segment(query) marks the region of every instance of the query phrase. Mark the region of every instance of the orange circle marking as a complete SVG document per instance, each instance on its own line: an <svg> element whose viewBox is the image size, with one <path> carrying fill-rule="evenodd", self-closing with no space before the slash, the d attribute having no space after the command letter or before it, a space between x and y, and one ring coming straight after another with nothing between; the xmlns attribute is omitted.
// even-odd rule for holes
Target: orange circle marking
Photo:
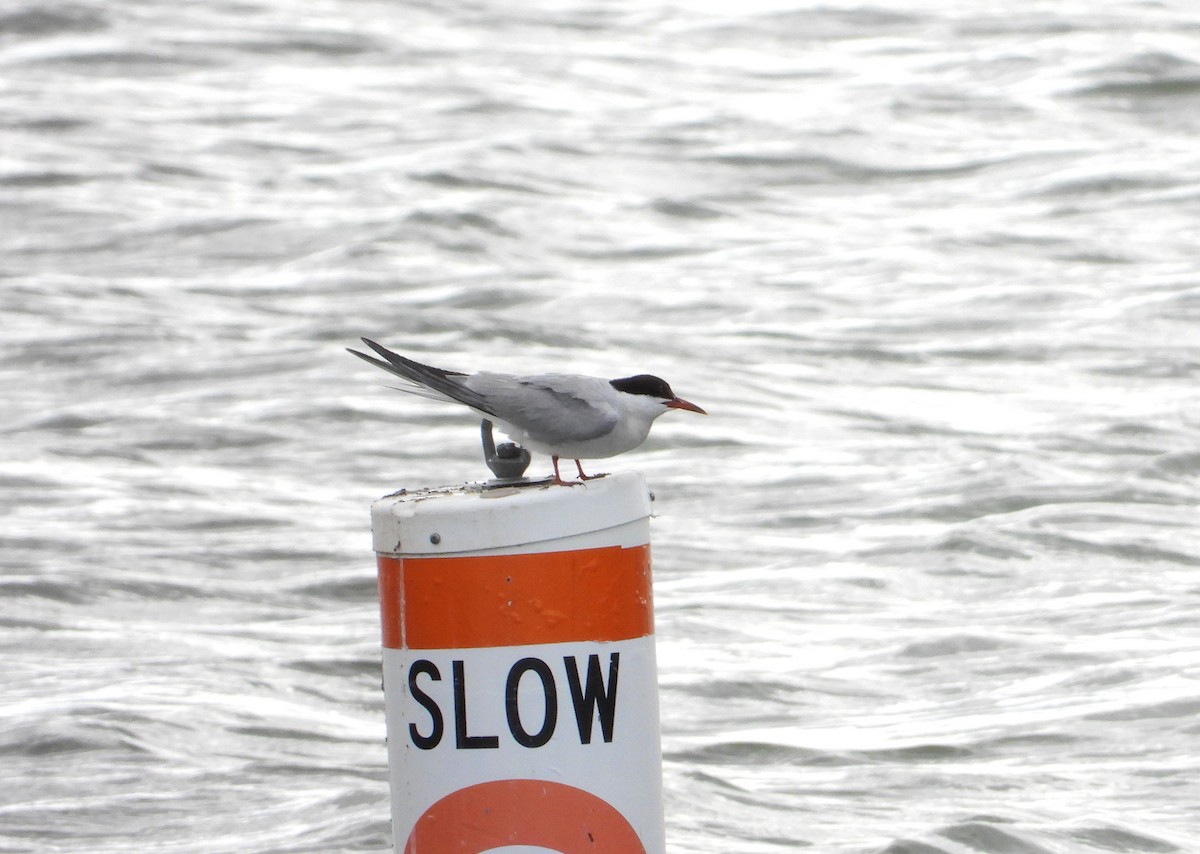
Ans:
<svg viewBox="0 0 1200 854"><path fill-rule="evenodd" d="M612 806L595 795L575 787L551 781L520 779L484 782L455 791L433 804L416 823L405 846L405 854L476 854L505 846L522 845L541 847L565 854L645 854L645 848L629 822Z"/></svg>

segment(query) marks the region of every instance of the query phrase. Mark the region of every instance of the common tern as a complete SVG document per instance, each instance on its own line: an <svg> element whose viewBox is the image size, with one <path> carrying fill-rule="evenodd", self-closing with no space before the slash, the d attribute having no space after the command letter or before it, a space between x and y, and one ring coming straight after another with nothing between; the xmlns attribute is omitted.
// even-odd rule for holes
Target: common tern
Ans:
<svg viewBox="0 0 1200 854"><path fill-rule="evenodd" d="M580 460L613 457L642 445L655 419L673 408L706 414L704 409L675 395L667 382L653 375L640 375L612 380L582 375L552 373L522 376L491 372L461 373L421 364L391 351L368 338L361 340L382 359L348 348L348 352L405 380L399 390L432 399L458 402L487 419L524 448L551 456L555 484L568 485L559 472L559 458L574 459L581 480L592 479L583 469Z"/></svg>

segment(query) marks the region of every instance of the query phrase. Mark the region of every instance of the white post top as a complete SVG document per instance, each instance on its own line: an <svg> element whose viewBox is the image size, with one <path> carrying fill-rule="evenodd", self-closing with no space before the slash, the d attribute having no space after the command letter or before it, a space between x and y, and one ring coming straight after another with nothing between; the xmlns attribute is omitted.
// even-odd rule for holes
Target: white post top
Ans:
<svg viewBox="0 0 1200 854"><path fill-rule="evenodd" d="M372 528L375 553L396 556L435 556L489 553L530 553L610 546L631 547L648 543L652 498L641 473L627 471L603 476L568 487L551 483L493 487L479 484L402 491L379 499L372 505Z"/></svg>

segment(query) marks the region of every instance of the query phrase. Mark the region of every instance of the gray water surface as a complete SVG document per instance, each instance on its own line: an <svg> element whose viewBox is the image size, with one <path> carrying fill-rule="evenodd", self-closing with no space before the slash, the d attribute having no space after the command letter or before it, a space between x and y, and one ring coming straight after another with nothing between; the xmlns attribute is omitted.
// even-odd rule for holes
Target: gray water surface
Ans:
<svg viewBox="0 0 1200 854"><path fill-rule="evenodd" d="M668 415L641 450L595 467L643 470L657 495L654 540L668 835L671 854L770 854L801 849L842 854L1200 852L1200 535L1198 525L1200 15L1190 2L878 3L874 4L680 3L84 2L12 0L0 16L0 852L383 852L390 848L377 606L367 507L387 491L485 478L471 414L386 390L386 378L344 353L362 334L444 368L661 375L711 416Z"/></svg>

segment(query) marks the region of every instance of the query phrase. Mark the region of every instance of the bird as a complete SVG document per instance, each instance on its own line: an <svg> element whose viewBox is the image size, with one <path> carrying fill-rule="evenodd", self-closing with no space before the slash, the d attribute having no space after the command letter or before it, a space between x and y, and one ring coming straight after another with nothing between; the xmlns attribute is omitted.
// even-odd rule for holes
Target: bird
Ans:
<svg viewBox="0 0 1200 854"><path fill-rule="evenodd" d="M348 352L406 381L395 389L431 399L458 402L490 421L522 447L551 457L556 485L573 485L602 475L586 475L580 461L612 457L634 449L646 440L653 421L670 410L684 410L707 415L704 409L675 395L667 381L647 373L613 380L583 375L554 373L517 375L487 371L465 373L437 368L408 359L367 338L360 339L381 359L347 347ZM564 481L559 470L559 459L574 459L580 481Z"/></svg>

